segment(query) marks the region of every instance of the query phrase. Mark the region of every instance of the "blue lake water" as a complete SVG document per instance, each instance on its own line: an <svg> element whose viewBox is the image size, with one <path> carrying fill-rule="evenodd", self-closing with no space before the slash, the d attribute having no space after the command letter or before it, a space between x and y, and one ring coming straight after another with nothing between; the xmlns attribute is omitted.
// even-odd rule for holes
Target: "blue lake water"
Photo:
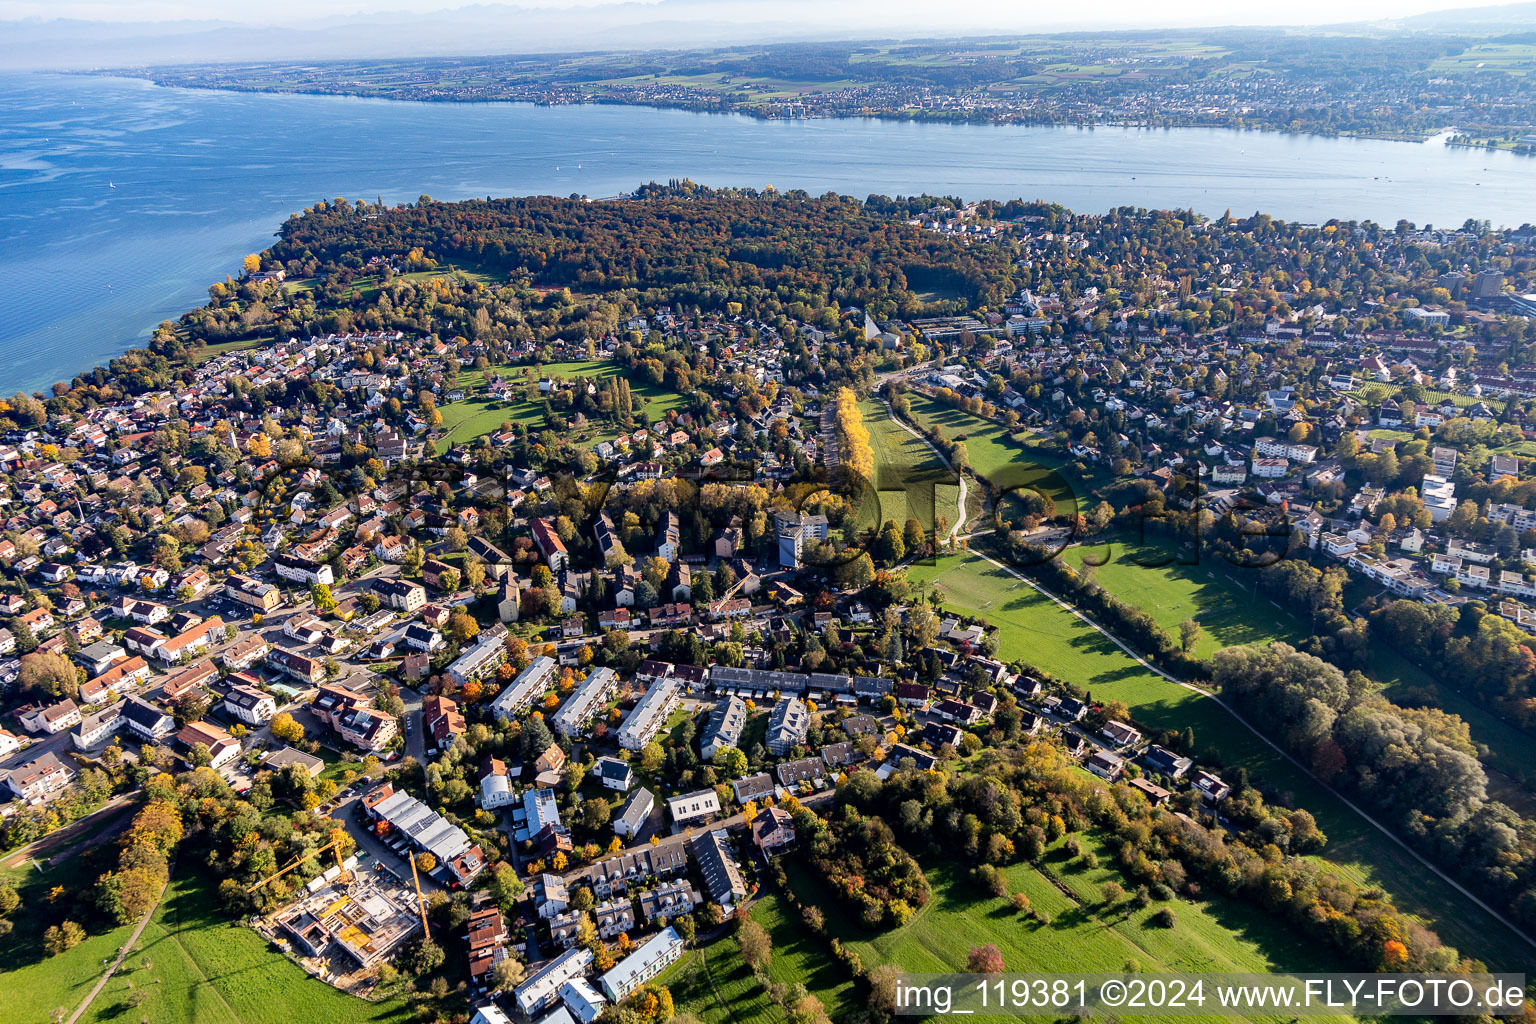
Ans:
<svg viewBox="0 0 1536 1024"><path fill-rule="evenodd" d="M831 190L853 195L930 193L975 198L1045 198L1088 213L1125 205L1267 212L1279 218L1319 221L1333 217L1457 225L1473 217L1508 226L1536 220L1536 159L1415 144L1198 129L1148 130L926 125L870 120L767 122L742 117L612 106L546 108L515 104L434 104L166 89L131 80L40 75L0 75L0 393L41 388L105 361L204 299L207 285L236 270L244 254L266 247L283 218L318 199L340 196L406 202L424 193L443 199L509 194L612 195L647 181L687 176L705 184Z"/></svg>

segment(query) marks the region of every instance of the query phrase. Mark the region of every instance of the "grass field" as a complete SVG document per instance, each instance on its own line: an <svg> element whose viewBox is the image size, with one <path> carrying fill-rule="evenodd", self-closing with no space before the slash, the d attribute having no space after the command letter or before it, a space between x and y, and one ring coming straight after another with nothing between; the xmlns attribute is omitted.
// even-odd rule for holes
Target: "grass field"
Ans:
<svg viewBox="0 0 1536 1024"><path fill-rule="evenodd" d="M106 987L81 1021L104 1024L119 1020L146 1020L159 1024L290 1024L301 1021L347 1024L402 1021L410 1017L403 1003L393 1001L374 1004L346 995L313 978L276 951L256 932L230 921L217 906L212 887L198 878L176 878L133 954Z"/></svg>
<svg viewBox="0 0 1536 1024"><path fill-rule="evenodd" d="M1218 558L1204 564L1141 565L1132 560L1148 554L1115 538L1104 543L1069 547L1060 556L1075 568L1081 568L1085 558L1109 559L1094 570L1094 582L1127 603L1147 612L1176 639L1180 623L1193 617L1205 630L1193 653L1200 658L1207 658L1223 647L1281 640L1295 645L1310 634L1306 624L1264 598L1256 598L1233 578L1238 571Z"/></svg>
<svg viewBox="0 0 1536 1024"><path fill-rule="evenodd" d="M877 400L866 399L860 403L861 416L868 431L875 464L879 523L892 519L900 526L909 518L916 518L930 536L936 532L936 525L942 520L946 527L954 524L958 511L958 481L928 444L889 416L883 404Z"/></svg>
<svg viewBox="0 0 1536 1024"><path fill-rule="evenodd" d="M782 984L802 983L819 997L833 1019L841 1018L857 1008L853 981L829 954L823 942L810 933L790 906L771 892L753 905L751 916L768 931L773 943L773 954L767 971L773 979ZM823 901L819 906L835 909L835 904ZM827 913L828 918L836 917L836 913Z"/></svg>
<svg viewBox="0 0 1536 1024"><path fill-rule="evenodd" d="M771 1001L746 964L734 936L728 935L689 951L658 978L658 982L671 992L677 1011L691 1013L705 1024L783 1024L784 1014Z"/></svg>
<svg viewBox="0 0 1536 1024"><path fill-rule="evenodd" d="M980 894L962 866L923 863L934 894L930 903L901 928L871 934L843 916L828 914L828 929L857 952L867 968L887 962L912 973L963 972L970 949L991 942L1002 952L1006 971L1024 973L1118 973L1132 963L1146 973L1272 972L1331 969L1325 955L1255 908L1223 900L1156 902L1139 911L1105 905L1101 887L1112 880L1130 889L1107 850L1092 835L1080 835L1081 849L1094 851L1099 865L1091 869L1056 843L1038 866L1020 862L1005 868L1010 892L1023 892L1050 923L1018 914L1004 898ZM808 902L833 905L821 882L801 863L788 864L791 884ZM820 979L811 988L829 1005L853 1006L854 991ZM1173 907L1177 923L1171 928L1156 927L1147 920L1163 906ZM1283 1020L1253 1015L1250 1020ZM781 955L776 937L775 960Z"/></svg>
<svg viewBox="0 0 1536 1024"><path fill-rule="evenodd" d="M204 346L198 353L194 361L198 365L228 353L250 349L274 340L274 336L267 336L211 343Z"/></svg>
<svg viewBox="0 0 1536 1024"><path fill-rule="evenodd" d="M441 407L446 446L460 444L497 431L502 423L521 423L534 430L543 430L545 425L542 402L521 400L503 404L482 396L472 396ZM484 386L491 375L518 380L530 379L536 381L543 377L608 379L625 373L623 366L605 360L588 360L544 364L537 366L495 367L484 370L467 370L459 373L458 386L473 390ZM685 406L686 398L664 387L631 381L631 392L645 401L642 415L652 423L662 420L668 412ZM587 440L594 443L617 436L618 430L589 428L591 433Z"/></svg>
<svg viewBox="0 0 1536 1024"><path fill-rule="evenodd" d="M489 285L497 280L496 276L471 268L462 268L450 263L429 270L413 271L394 275L391 281L401 283L418 283L436 278L454 277ZM383 279L377 273L356 278L343 294L349 298L372 302L383 289ZM320 282L315 278L302 278L285 281L282 289L286 295L292 296L304 291L313 290Z"/></svg>
<svg viewBox="0 0 1536 1024"><path fill-rule="evenodd" d="M1176 638L1179 623L1193 616L1205 630L1193 654L1207 659L1222 647L1280 641L1296 644L1311 634L1307 622L1263 596L1254 596L1247 576L1218 558L1197 565L1175 564L1156 568L1139 566L1130 560L1138 553L1116 539L1104 544L1068 548L1061 556L1078 568L1086 557L1110 559L1095 570L1095 582L1121 599L1144 610ZM1495 797L1518 808L1536 812L1536 803L1526 790L1536 785L1536 746L1530 736L1419 669L1394 650L1381 644L1374 648L1370 674L1382 684L1388 699L1400 699L1412 690L1430 691L1439 707L1466 720L1474 741L1489 748L1483 764L1494 773L1490 781Z"/></svg>
<svg viewBox="0 0 1536 1024"><path fill-rule="evenodd" d="M1167 681L1144 669L1100 633L1002 570L972 555L942 556L933 566L914 566L908 575L914 580L931 580L942 588L946 605L955 611L984 617L999 627L1002 658L1023 660L1089 689L1096 700L1124 700L1137 720L1153 730L1193 728L1197 749L1215 751L1226 766L1242 765L1281 802L1309 809L1330 838L1322 859L1357 879L1382 885L1406 911L1423 916L1447 943L1498 966L1528 963L1528 949L1504 928L1450 888L1310 778L1240 725L1216 702Z"/></svg>
<svg viewBox="0 0 1536 1024"><path fill-rule="evenodd" d="M1527 815L1536 814L1536 800L1530 793L1536 786L1536 744L1528 734L1471 699L1426 673L1396 650L1385 645L1375 645L1372 650L1371 675L1383 684L1386 697L1399 701L1416 691L1429 691L1438 707L1463 719L1467 724L1473 741L1487 747L1488 753L1481 758L1490 771L1490 790L1492 795Z"/></svg>
<svg viewBox="0 0 1536 1024"><path fill-rule="evenodd" d="M757 982L743 958L732 930L688 953L659 978L672 993L677 1010L691 1012L706 1024L783 1024L784 1014ZM751 917L768 931L773 947L766 973L776 982L787 985L801 983L821 1000L835 1021L856 1009L853 980L827 953L825 946L807 931L784 902L770 892L751 906Z"/></svg>
<svg viewBox="0 0 1536 1024"><path fill-rule="evenodd" d="M109 960L132 931L132 925L94 932L75 948L49 958L43 951L43 931L63 916L51 905L50 892L56 885L73 894L91 885L103 865L91 866L92 859L83 855L41 872L34 867L0 871L0 878L15 885L23 903L10 919L14 929L0 943L0 984L9 994L5 998L4 1020L40 1024L61 1007L73 1012L105 969L104 961Z"/></svg>
<svg viewBox="0 0 1536 1024"><path fill-rule="evenodd" d="M1003 426L947 406L914 393L910 398L913 415L925 426L940 425L946 438L954 440L963 436L968 460L974 472L1002 490L1037 489L1051 496L1061 513L1086 510L1093 492L1108 482L1108 477L1096 473L1083 477L1067 468L1069 460L1040 444L1018 440Z"/></svg>

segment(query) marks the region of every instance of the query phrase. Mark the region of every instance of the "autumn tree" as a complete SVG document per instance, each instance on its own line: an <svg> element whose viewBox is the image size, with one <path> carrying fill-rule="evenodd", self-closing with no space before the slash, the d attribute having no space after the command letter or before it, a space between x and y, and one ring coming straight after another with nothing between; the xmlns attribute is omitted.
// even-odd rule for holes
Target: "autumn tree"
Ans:
<svg viewBox="0 0 1536 1024"><path fill-rule="evenodd" d="M305 732L303 726L299 723L287 712L281 712L271 720L271 732L277 738L291 744L296 744L304 740Z"/></svg>
<svg viewBox="0 0 1536 1024"><path fill-rule="evenodd" d="M74 665L67 656L61 653L35 651L21 657L19 682L22 688L36 695L74 698L78 696L79 676Z"/></svg>
<svg viewBox="0 0 1536 1024"><path fill-rule="evenodd" d="M772 950L771 938L763 927L749 916L739 918L736 935L744 959L751 968L765 967L771 958Z"/></svg>
<svg viewBox="0 0 1536 1024"><path fill-rule="evenodd" d="M60 925L50 926L44 933L44 949L50 957L58 955L80 944L85 939L85 929L75 921L65 920Z"/></svg>
<svg viewBox="0 0 1536 1024"><path fill-rule="evenodd" d="M967 972L975 974L994 974L1003 972L1005 967L1001 953L994 944L988 944L971 948L967 960Z"/></svg>
<svg viewBox="0 0 1536 1024"><path fill-rule="evenodd" d="M1191 652L1199 642L1203 631L1199 623L1194 619L1190 617L1179 624L1179 636L1181 648L1185 653Z"/></svg>

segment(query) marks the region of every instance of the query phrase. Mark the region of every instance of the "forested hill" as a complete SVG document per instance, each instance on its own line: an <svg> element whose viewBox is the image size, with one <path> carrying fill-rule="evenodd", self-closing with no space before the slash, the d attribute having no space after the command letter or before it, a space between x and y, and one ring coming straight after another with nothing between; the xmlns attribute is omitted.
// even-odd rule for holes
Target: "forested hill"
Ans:
<svg viewBox="0 0 1536 1024"><path fill-rule="evenodd" d="M630 199L605 201L536 197L439 202L424 197L414 205L392 208L342 201L318 204L286 221L271 255L285 264L362 268L371 257L398 258L419 249L423 258L466 265L497 275L525 275L535 283L593 292L632 288L656 293L656 299L720 308L726 300L742 302L750 312L762 300L862 306L879 315L911 315L997 305L1016 290L1009 253L984 245L967 246L906 223L907 208L891 201L864 203L846 197L649 187ZM933 201L913 200L919 211Z"/></svg>

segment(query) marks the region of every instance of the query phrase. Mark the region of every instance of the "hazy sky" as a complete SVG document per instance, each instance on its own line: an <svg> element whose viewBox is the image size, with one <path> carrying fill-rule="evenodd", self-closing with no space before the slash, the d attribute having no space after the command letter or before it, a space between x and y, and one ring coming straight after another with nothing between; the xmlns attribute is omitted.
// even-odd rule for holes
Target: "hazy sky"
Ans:
<svg viewBox="0 0 1536 1024"><path fill-rule="evenodd" d="M1406 16L1429 11L1474 6L1497 6L1516 0L1293 0L1284 4L1218 0L1170 0L1158 5L1139 0L1099 0L1078 12L1053 0L958 0L939 6L927 0L724 0L711 13L726 20L803 18L816 23L842 24L865 19L875 35L882 23L932 24L935 33L989 23L1004 28L1125 25L1321 24ZM267 0L259 4L230 5L198 0L0 0L0 19L36 17L118 21L197 20L239 21L263 24L299 24L329 17L395 12L429 12L466 6L459 0ZM515 6L550 8L600 8L616 3L649 3L655 0L523 0Z"/></svg>

